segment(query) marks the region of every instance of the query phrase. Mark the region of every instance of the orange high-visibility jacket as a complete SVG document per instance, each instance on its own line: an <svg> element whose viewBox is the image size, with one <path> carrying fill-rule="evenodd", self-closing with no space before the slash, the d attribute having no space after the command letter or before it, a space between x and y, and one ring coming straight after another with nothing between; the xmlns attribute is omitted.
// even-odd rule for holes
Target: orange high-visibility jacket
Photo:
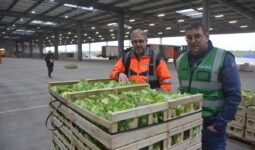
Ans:
<svg viewBox="0 0 255 150"><path fill-rule="evenodd" d="M156 64L156 57L154 57L158 55L158 52L150 50L151 49L147 48L145 55L140 57L140 59L137 58L134 51L130 51L128 56L127 56L122 57L116 64L113 69L113 72L110 73L110 78L111 78L118 81L119 80L119 76L118 76L120 72L124 73L128 76L129 80L133 80L137 83L149 83L152 89L153 88L161 88L167 91L170 91L172 87L171 82L172 78L170 72L169 72L165 62L162 57L160 57L160 61L159 61L157 66ZM126 70L125 65L123 59L126 60L126 58L124 57L129 57L130 59L129 71ZM149 70L150 60L152 56L153 58L153 64L154 68L152 72L153 73L149 73L150 68ZM156 70L155 68L156 65Z"/></svg>

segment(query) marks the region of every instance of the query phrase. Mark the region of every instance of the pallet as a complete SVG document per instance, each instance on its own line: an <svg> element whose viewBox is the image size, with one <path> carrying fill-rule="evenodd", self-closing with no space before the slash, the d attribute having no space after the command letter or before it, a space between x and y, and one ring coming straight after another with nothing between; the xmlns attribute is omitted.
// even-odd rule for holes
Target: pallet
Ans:
<svg viewBox="0 0 255 150"><path fill-rule="evenodd" d="M62 114L68 118L69 118L72 123L69 124L71 132L76 135L79 139L82 139L82 135L75 128L75 126L79 126L80 128L81 129L97 140L109 149L117 149L117 148L143 140L145 140L151 137L161 134L165 133L170 130L172 130L176 128L191 122L195 120L201 120L201 112L196 112L196 113L181 117L182 118L176 118L168 122L161 123L159 124L133 130L125 132L123 132L115 134L111 134L103 130L96 126L92 123L75 112L71 109L66 106L63 105L58 109ZM85 141L89 141L83 138L83 142ZM57 107L56 105L55 108Z"/></svg>

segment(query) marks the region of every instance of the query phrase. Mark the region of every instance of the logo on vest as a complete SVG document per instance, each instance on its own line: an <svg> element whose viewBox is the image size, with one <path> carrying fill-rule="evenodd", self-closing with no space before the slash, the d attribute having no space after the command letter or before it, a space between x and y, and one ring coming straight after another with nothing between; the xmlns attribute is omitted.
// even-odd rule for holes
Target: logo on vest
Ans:
<svg viewBox="0 0 255 150"><path fill-rule="evenodd" d="M198 68L202 69L206 69L211 70L212 68L212 66L203 65L199 65Z"/></svg>

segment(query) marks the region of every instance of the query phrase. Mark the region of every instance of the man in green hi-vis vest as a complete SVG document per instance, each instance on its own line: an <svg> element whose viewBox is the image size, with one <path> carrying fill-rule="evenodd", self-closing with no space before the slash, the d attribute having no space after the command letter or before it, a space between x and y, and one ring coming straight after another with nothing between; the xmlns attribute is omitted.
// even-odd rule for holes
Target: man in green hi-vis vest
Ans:
<svg viewBox="0 0 255 150"><path fill-rule="evenodd" d="M192 93L190 94L203 93L203 100L202 115L203 119L202 142L202 150L224 150L226 146L226 126L234 117L241 99L241 87L240 80L234 57L230 52L214 47L209 39L209 36L204 27L201 23L190 23L185 30L185 35L188 47L189 50L182 54L177 60L177 69L180 86L178 90L182 93Z"/></svg>

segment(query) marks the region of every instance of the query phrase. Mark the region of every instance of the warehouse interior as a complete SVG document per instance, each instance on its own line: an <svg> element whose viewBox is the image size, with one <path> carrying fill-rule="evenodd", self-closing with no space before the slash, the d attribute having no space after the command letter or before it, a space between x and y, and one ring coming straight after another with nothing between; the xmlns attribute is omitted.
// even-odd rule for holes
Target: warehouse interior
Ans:
<svg viewBox="0 0 255 150"><path fill-rule="evenodd" d="M119 51L121 56L123 49L123 41L129 39L130 32L135 29L140 28L147 32L149 38L181 36L186 25L192 22L197 22L201 21L206 24L210 34L237 33L245 33L254 32L255 28L254 19L254 9L255 5L253 0L211 0L207 1L199 0L150 0L85 0L87 1L78 0L1 0L0 15L0 38L1 48L5 48L9 55L20 54L25 57L43 57L43 49L48 46L54 46L55 53L58 57L58 46L62 45L77 44L77 59L82 61L82 44L106 41L118 41Z"/></svg>
<svg viewBox="0 0 255 150"><path fill-rule="evenodd" d="M0 138L0 144L1 150L41 150L52 149L52 143L51 131L45 125L45 121L50 111L48 107L50 98L48 83L59 81L70 81L84 79L93 79L108 78L116 61L86 59L84 61L83 55L82 44L88 44L106 41L118 41L118 57L122 56L124 49L124 40L129 40L130 33L135 29L139 28L148 33L148 37L155 38L183 36L186 25L192 22L202 22L206 27L210 34L248 33L255 32L255 0L0 0L0 49L5 50L5 56L0 59L0 128L1 133ZM60 57L59 50L59 46L69 45L73 44L77 46L77 54L73 60L62 58L56 61L52 78L48 78L45 63L43 59L46 52L46 47L54 47L54 53L56 57ZM248 150L253 149L250 142L243 140L233 138L229 138L227 144L227 150ZM254 91L254 72L240 72L240 76L243 90ZM177 72L172 62L167 64L173 78L173 91L177 90L179 83L177 77ZM69 64L76 64L79 69L66 69L65 66Z"/></svg>

